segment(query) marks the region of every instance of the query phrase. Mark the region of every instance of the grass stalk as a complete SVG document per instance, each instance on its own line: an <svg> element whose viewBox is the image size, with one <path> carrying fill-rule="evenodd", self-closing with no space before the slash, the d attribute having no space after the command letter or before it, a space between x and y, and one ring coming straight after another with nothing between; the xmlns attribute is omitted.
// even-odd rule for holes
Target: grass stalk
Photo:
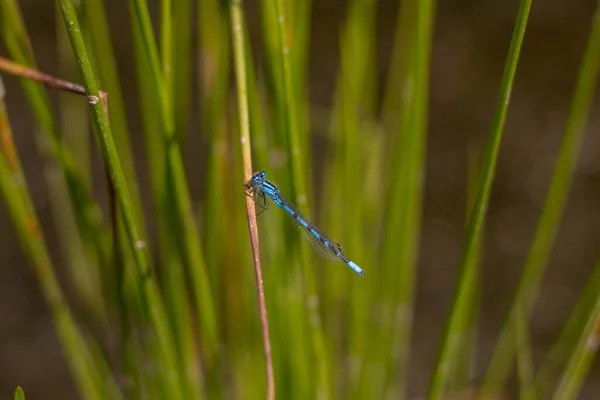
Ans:
<svg viewBox="0 0 600 400"><path fill-rule="evenodd" d="M492 124L489 142L485 153L481 176L476 198L469 220L467 231L466 242L460 267L457 285L445 331L439 351L437 360L428 393L428 400L440 399L444 396L451 373L455 367L457 343L465 334L459 330L461 323L472 299L469 286L472 284L476 269L473 260L477 255L476 250L489 199L507 111L512 87L531 5L531 0L522 0L517 17L501 83L499 97Z"/></svg>
<svg viewBox="0 0 600 400"><path fill-rule="evenodd" d="M19 386L15 389L14 396L14 400L25 400L25 395L24 390L20 387Z"/></svg>
<svg viewBox="0 0 600 400"><path fill-rule="evenodd" d="M145 234L146 230L138 184L138 179L135 170L133 153L131 148L129 127L126 118L126 111L114 53L107 20L101 0L90 0L85 2L80 6L81 20L85 34L86 44L94 72L98 79L99 85L111 96L108 105L111 127L126 179L132 198L132 205L136 213L137 220L140 225L140 233ZM123 256L123 269L116 266L117 270L113 272L116 277L116 289L117 302L126 297L125 293L135 292L131 285L133 280L128 278L125 272L133 262L133 256L121 240L115 250ZM126 308L126 303L121 302L117 307L122 318L129 312ZM112 229L118 229L118 235L125 236L125 229L119 217L117 226ZM126 329L122 325L121 340L126 341Z"/></svg>
<svg viewBox="0 0 600 400"><path fill-rule="evenodd" d="M172 34L173 47L172 56L173 60L171 65L173 72L173 99L172 101L174 109L174 129L181 145L185 144L186 135L188 130L190 111L190 104L192 87L191 74L193 64L192 41L193 36L192 29L192 8L193 2L189 0L174 0L172 15L173 19Z"/></svg>
<svg viewBox="0 0 600 400"><path fill-rule="evenodd" d="M559 382L553 397L554 400L565 400L576 399L595 358L600 342L600 295L597 294L595 303L593 308L586 318L584 328L575 343L576 343L567 364L563 375Z"/></svg>
<svg viewBox="0 0 600 400"><path fill-rule="evenodd" d="M280 372L277 376L279 395L286 398L305 398L314 397L315 386L315 369L311 369L313 352L314 347L308 348L309 344L314 343L313 335L307 331L307 316L303 269L305 249L294 240L292 228L282 222L285 217L280 214L279 218L270 217L263 226L265 230L275 229L282 234L285 240L272 240L267 236L267 247L271 252L269 261L277 265L286 265L287 269L275 268L269 280L273 282L272 301L278 306L271 308L275 320L282 321L274 336L275 344L280 350L275 359L280 361ZM263 101L267 103L266 125L268 129L262 135L256 153L259 161L269 163L271 176L283 193L290 194L292 199L296 200L296 195L292 190L288 130L286 98L283 69L282 44L279 31L280 25L276 1L263 0L261 4L263 33L263 41L267 55L264 65L267 92ZM287 346L286 343L296 343L293 347ZM287 31L283 33L290 36L293 31ZM280 304L287 311L281 312ZM295 366L292 374L290 366Z"/></svg>
<svg viewBox="0 0 600 400"><path fill-rule="evenodd" d="M302 53L301 43L292 43L289 36L294 35L298 32L294 27L294 20L297 16L302 17L302 13L296 14L289 11L290 5L285 6L283 0L275 0L274 5L274 27L272 28L276 35L276 45L273 55L280 59L278 73L282 77L280 91L283 97L279 107L285 124L285 140L289 162L288 175L291 197L301 210L306 212L306 203L310 193L306 184L306 169L308 154L306 132L300 130L299 116L301 100L297 84L303 80L298 77L302 72L298 64L302 59ZM298 255L302 268L304 283L303 301L300 305L310 324L308 332L312 347L312 362L317 365L315 373L317 397L332 398L333 394L330 357L329 350L325 343L324 333L321 319L319 294L317 290L315 276L307 246L298 241L299 246L294 246L293 252Z"/></svg>
<svg viewBox="0 0 600 400"><path fill-rule="evenodd" d="M79 27L72 3L68 0L59 0L59 5L65 26L84 81L84 85L98 141L112 181L119 204L122 219L126 230L128 246L133 255L144 300L148 307L149 317L159 345L165 388L164 395L174 399L179 399L183 397L176 372L177 368L173 340L168 329L165 307L154 278L151 277L150 265L148 261L147 247L138 231L138 226L125 178L115 146L107 116L100 100L100 95Z"/></svg>
<svg viewBox="0 0 600 400"><path fill-rule="evenodd" d="M98 285L97 282L101 279L93 265L90 265L81 236L78 231L75 212L60 165L53 159L50 153L45 156L49 161L45 169L45 175L51 198L50 204L60 241L62 258L68 265L72 281L87 308L93 311L94 315L102 315L102 301L97 301L103 295L99 289L106 289L105 285ZM80 172L80 176L87 186L91 188L91 171L88 121L85 111L85 103L80 96L59 92L59 130L64 133L65 143L74 157L74 163ZM58 56L60 75L71 81L75 80L78 73L71 51L64 27L60 24L56 25ZM55 16L59 17L59 12L57 7ZM43 140L39 149L44 148Z"/></svg>
<svg viewBox="0 0 600 400"><path fill-rule="evenodd" d="M39 136L50 185L64 188L51 195L65 256L74 272L83 325L91 320L93 339L73 316L57 280L19 164L0 89L0 190L19 238L39 280L80 395L92 399L276 399L406 399L413 390L412 335L423 215L432 45L436 2L432 0L406 0L400 5L388 78L380 82L379 3L375 0L349 0L346 18L339 33L339 64L332 110L307 81L308 71L326 74L318 63L308 62L313 39L311 0L260 0L262 44L253 39L252 4L237 0L160 0L151 18L149 1L128 0L131 35L132 44L139 104L125 104L123 95L130 83L121 82L102 0L87 0L75 7L71 0L56 0L59 36L60 79L38 72L17 0L0 0L0 31L11 59L0 57L0 72L18 76L43 134ZM534 370L527 322L568 195L569 184L594 90L600 58L600 18L597 10L578 76L557 164L519 286L480 392L473 384L480 298L483 233L508 106L532 0L521 0L506 61L484 158L469 161L465 240L453 297L426 398L498 397L515 361L521 399L573 399L579 394L599 345L599 263L562 333L538 372ZM284 221L288 216L278 211L265 212L258 225L253 199L241 203L242 187L256 170L265 170L281 191L345 247L347 255L367 272L362 279L343 266L322 265ZM140 152L130 144L128 114L138 107L142 121L151 196L155 233L147 235L134 161ZM86 103L91 113L94 134L108 178L109 211L105 218L93 194ZM46 89L59 89L60 120L56 118ZM153 269L149 238L157 240L157 269ZM194 170L185 170L185 154L195 155ZM189 138L190 122L198 119L202 129ZM115 347L113 321L121 324L120 341ZM193 89L195 66L199 67L200 90ZM190 106L198 101L200 112L190 115ZM191 194L201 185L200 204Z"/></svg>
<svg viewBox="0 0 600 400"><path fill-rule="evenodd" d="M348 249L348 256L359 265L374 265L373 259L362 242L372 230L356 229L343 229L348 226L365 226L368 196L347 196L356 189L356 182L368 182L366 174L368 164L374 157L377 132L368 128L366 121L375 121L376 89L375 80L375 31L376 1L355 0L349 4L348 16L340 32L340 67L334 101L334 108L331 116L333 157L326 161L326 173L322 183L321 205L322 225ZM327 291L323 293L323 319L328 321L329 346L331 350L332 368L336 373L336 397L357 396L363 364L361 359L369 346L369 336L363 325L369 313L369 288L373 280L369 278L359 279L342 266L324 266L324 272L318 276L320 281L329 282ZM348 332L341 330L331 330L348 323ZM377 196L367 189L361 192Z"/></svg>
<svg viewBox="0 0 600 400"><path fill-rule="evenodd" d="M228 10L220 6L218 0L208 0L199 3L198 16L198 29L200 60L200 98L201 108L200 113L207 116L202 122L209 136L209 151L207 155L206 197L203 222L205 231L203 236L205 245L205 252L207 263L210 269L211 284L215 291L215 298L221 300L220 286L222 270L215 267L221 263L223 255L226 251L225 247L227 232L218 221L226 214L222 199L226 192L225 183L229 174L228 167L229 143L227 135L227 93L230 69L230 38L228 20Z"/></svg>
<svg viewBox="0 0 600 400"><path fill-rule="evenodd" d="M48 151L63 170L69 193L70 199L76 211L75 216L79 232L86 247L89 264L98 270L95 274L104 269L109 261L109 231L103 219L99 206L93 198L89 186L77 165L71 152L59 132L47 94L38 82L57 89L69 91L71 86L77 86L64 81L60 81L36 71L35 63L29 39L17 3L13 0L5 0L0 3L0 16L3 20L0 24L0 31L8 52L15 62L10 62L6 59L0 57L0 69L28 79L21 79L21 85L30 104L35 117L48 144Z"/></svg>
<svg viewBox="0 0 600 400"><path fill-rule="evenodd" d="M477 319L479 311L480 287L481 265L483 253L482 243L484 242L484 235L482 232L479 237L474 250L476 253L472 260L475 265L467 267L474 270L473 279L470 286L472 292L465 295L471 299L469 303L470 310L464 313L465 318L458 330L465 333L458 344L456 368L453 372L448 391L451 392L459 392L465 388L470 386L472 382L471 376L473 369L474 354L476 354L477 336ZM468 166L466 220L467 225L474 204L477 193L481 162L479 153L472 144L468 149ZM481 227L483 232L485 227Z"/></svg>
<svg viewBox="0 0 600 400"><path fill-rule="evenodd" d="M0 78L0 191L8 209L10 216L26 255L32 264L40 284L45 299L49 307L58 336L65 351L67 360L78 385L81 394L90 399L106 399L111 392L114 398L120 398L116 384L106 369L102 369L103 363L98 358L94 359L74 319L54 273L55 269L50 258L42 231L31 200L14 142L5 106L5 93L3 83Z"/></svg>
<svg viewBox="0 0 600 400"><path fill-rule="evenodd" d="M134 164L134 159L129 138L129 130L126 118L126 111L113 48L107 20L101 0L86 0L81 6L81 16L88 41L88 51L92 54L93 68L103 90L110 94L110 102L108 103L110 122L116 145L134 201L140 224L143 224L141 205Z"/></svg>
<svg viewBox="0 0 600 400"><path fill-rule="evenodd" d="M398 81L398 88L405 94L394 106L394 121L385 127L390 133L391 143L387 143L389 151L383 153L388 157L389 174L384 184L388 191L384 212L377 216L383 225L380 254L374 264L389 266L389 268L374 270L370 292L371 296L384 305L376 318L379 323L375 332L378 345L373 351L368 351L361 382L360 398L379 398L383 396L407 398L407 373L412 325L416 266L420 235L420 225L423 189L422 178L424 172L428 93L429 89L428 70L435 3L431 1L410 1L402 4L399 10L394 55L396 62L392 64L388 81ZM404 57L395 57L401 52ZM385 163L381 163L380 167L386 167Z"/></svg>
<svg viewBox="0 0 600 400"><path fill-rule="evenodd" d="M171 321L173 334L177 339L180 361L178 365L180 369L179 375L181 387L186 389L185 398L202 398L199 368L195 340L191 320L191 315L183 266L177 250L177 235L181 227L172 221L177 221L177 215L171 209L171 205L177 203L177 198L172 195L174 189L172 180L168 179L158 185L164 199L158 212L162 262L164 272L165 290L169 295L166 299L167 308ZM163 81L167 98L165 105L171 108L165 113L173 119L173 129L179 128L184 130L187 125L187 113L185 109L176 114L185 120L175 122L175 81L185 80L185 76L177 78L175 74L175 65L180 67L179 56L184 57L181 61L189 63L189 54L191 50L189 39L177 38L174 22L178 22L185 28L186 20L174 21L174 8L182 6L179 1L163 0L161 4L161 54ZM179 41L182 45L188 44L188 48L177 47L181 50L181 54L176 54L174 49ZM175 130L173 139L180 139L184 137L185 132ZM190 20L190 14L182 16ZM189 38L190 32L184 32Z"/></svg>
<svg viewBox="0 0 600 400"><path fill-rule="evenodd" d="M598 295L600 292L600 266L596 266L576 305L570 315L557 340L553 345L541 366L537 372L536 379L536 388L539 392L540 398L549 397L559 375L570 355L574 354L576 346L585 329L589 315L593 314L596 305L599 300Z"/></svg>
<svg viewBox="0 0 600 400"><path fill-rule="evenodd" d="M249 181L252 175L250 123L249 117L248 96L244 47L245 45L242 6L242 2L239 0L230 2L230 21L232 33L233 52L238 98L238 107L240 130L240 140L242 147L242 158L245 182ZM262 329L266 376L266 399L271 400L275 399L274 373L271 352L271 346L267 311L264 292L263 274L261 265L258 233L254 201L246 195L246 206L255 273L257 288L258 304Z"/></svg>
<svg viewBox="0 0 600 400"><path fill-rule="evenodd" d="M163 75L150 20L149 10L143 0L130 0L130 8L132 13L134 34L144 50L138 53L143 56L148 72L150 92L159 99L155 109L158 114L156 118L160 128L162 147L155 143L155 150L164 154L158 159L160 163L164 156L165 172L157 171L161 178L153 177L158 207L164 207L165 214L174 213L172 217L177 222L175 235L191 280L191 285L200 327L200 331L205 352L205 363L210 369L216 361L219 347L218 329L218 320L216 316L213 297L200 244L200 240L193 211L180 147L176 139L174 128L173 108L169 101L171 92ZM171 197L167 197L167 190L171 191ZM169 203L165 202L168 198L173 200Z"/></svg>
<svg viewBox="0 0 600 400"><path fill-rule="evenodd" d="M529 253L509 313L514 313L517 308L522 307L524 313L529 314L536 298L541 278L546 266L566 202L585 123L592 101L600 64L600 12L597 8L587 46L580 68L564 132L563 139L550 185ZM513 318L510 314L504 325L487 371L484 386L493 388L501 385L508 377L515 350L512 322Z"/></svg>
<svg viewBox="0 0 600 400"><path fill-rule="evenodd" d="M517 366L519 381L520 399L525 400L531 400L535 399L534 384L534 368L533 363L532 350L529 338L529 332L527 324L528 320L525 313L521 310L514 315L516 319L514 322L516 339L515 340L517 348Z"/></svg>
<svg viewBox="0 0 600 400"><path fill-rule="evenodd" d="M251 337L243 330L254 326L255 316L255 300L248 298L251 286L245 278L251 271L244 251L231 252L231 248L245 249L248 241L247 218L241 217L245 212L237 196L232 196L231 192L242 194L243 188L240 182L244 180L242 168L238 167L237 140L234 131L236 124L234 110L227 107L231 72L229 8L216 0L207 0L198 4L198 30L201 67L200 84L200 115L206 116L201 122L207 134L207 168L203 186L205 190L205 203L203 209L203 236L206 259L216 304L223 322L221 329L222 340L227 346L226 356L220 360L221 370L231 371L229 377L233 382L230 391L245 390L248 378L260 383L255 394L263 392L264 377L259 376L261 369L253 368L254 375L243 373L241 361L248 356L247 340ZM212 392L225 390L221 385L209 385L208 389Z"/></svg>

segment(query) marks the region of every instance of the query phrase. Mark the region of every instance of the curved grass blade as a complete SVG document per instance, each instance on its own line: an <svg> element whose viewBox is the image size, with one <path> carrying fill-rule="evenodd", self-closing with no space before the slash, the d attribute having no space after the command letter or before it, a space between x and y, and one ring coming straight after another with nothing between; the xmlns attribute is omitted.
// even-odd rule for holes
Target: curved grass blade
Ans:
<svg viewBox="0 0 600 400"><path fill-rule="evenodd" d="M103 104L100 100L100 95L79 27L72 3L68 0L59 0L60 8L64 23L83 78L98 141L112 180L126 232L126 239L134 258L142 296L148 307L149 318L155 333L160 354L163 371L162 377L165 383L165 391L164 396L175 399L183 399L182 393L178 383L175 345L169 331L166 313L164 304L155 281L149 274L151 273L147 248L140 234L126 181L117 152Z"/></svg>
<svg viewBox="0 0 600 400"><path fill-rule="evenodd" d="M566 366L564 374L560 380L556 391L553 398L555 400L567 400L576 399L592 365L592 363L598 351L600 340L600 294L597 294L595 303L593 308L586 318L584 328L576 342L576 345ZM596 268L600 268L600 264Z"/></svg>
<svg viewBox="0 0 600 400"><path fill-rule="evenodd" d="M528 327L528 320L523 310L518 310L515 316L514 327L515 325L515 338L517 353L517 368L519 380L519 385L520 399L525 400L535 400L536 398L534 388L534 367Z"/></svg>
<svg viewBox="0 0 600 400"><path fill-rule="evenodd" d="M600 300L598 296L600 293L600 265L597 265L584 288L576 305L570 314L569 318L562 330L558 339L553 345L541 366L537 372L536 381L536 387L540 398L549 398L551 392L554 388L560 372L564 367L567 359L575 352L575 348L585 328L588 318L594 311L596 305Z"/></svg>
<svg viewBox="0 0 600 400"><path fill-rule="evenodd" d="M524 313L529 314L536 298L540 281L545 269L568 195L570 183L586 120L591 104L600 66L600 12L598 7L594 16L586 50L582 61L565 128L563 139L550 185L532 244L509 312L513 313L521 306ZM508 378L514 355L515 348L512 322L513 318L510 314L503 327L485 376L484 387L497 388Z"/></svg>
<svg viewBox="0 0 600 400"><path fill-rule="evenodd" d="M93 275L97 275L108 266L111 259L110 252L110 233L98 205L91 195L89 186L85 178L81 173L69 148L61 136L56 122L54 118L50 101L46 92L40 84L28 79L21 79L21 85L30 104L34 115L48 144L47 151L41 153L50 153L63 171L70 199L76 211L75 215L79 233L90 257L90 265L97 269ZM16 62L22 64L19 68L26 69L22 66L36 68L29 40L17 3L13 0L2 0L0 4L0 32L10 55ZM7 60L1 60L5 65ZM10 68L16 67L13 63Z"/></svg>
<svg viewBox="0 0 600 400"><path fill-rule="evenodd" d="M444 335L429 389L428 400L442 399L448 386L450 376L455 366L457 346L458 342L464 333L460 331L461 324L472 300L470 287L473 283L477 264L473 262L477 254L477 246L489 199L507 111L512 87L531 5L531 0L522 0L517 17L502 79L498 102L496 108L489 141L485 154L480 181L475 202L469 219L466 242L460 267L458 281Z"/></svg>
<svg viewBox="0 0 600 400"><path fill-rule="evenodd" d="M427 127L427 108L429 93L429 79L428 74L435 5L435 1L406 1L399 9L394 56L387 87L389 91L400 90L404 95L393 107L394 121L387 127L390 141L381 148L387 159L379 166L393 171L382 184L384 203L380 212L374 212L382 227L380 254L375 256L382 267L375 271L377 275L370 289L372 300L384 305L378 313L376 320L381 322L373 326L369 344L374 344L372 351L366 346L362 362L363 366L358 398L380 398L386 396L404 399L407 395L408 360L412 327L416 269L418 257L423 190L422 179L424 170ZM397 79L401 82L400 87L390 88L389 83ZM371 365L377 366L371 371L366 368Z"/></svg>
<svg viewBox="0 0 600 400"><path fill-rule="evenodd" d="M74 375L81 394L86 398L101 400L109 397L108 392L116 399L122 399L119 391L103 360L93 357L89 348L72 315L54 272L55 269L50 258L43 234L31 200L14 142L5 107L3 82L0 78L0 190L26 255L30 260L39 281L43 295L51 313L56 330L71 370Z"/></svg>
<svg viewBox="0 0 600 400"><path fill-rule="evenodd" d="M309 155L307 146L309 142L306 136L308 132L299 128L303 127L299 121L301 99L294 83L302 81L296 75L305 72L298 69L299 65L293 61L302 61L302 50L299 46L303 44L303 38L297 43L291 42L291 34L295 33L294 26L290 21L297 17L294 13L294 8L285 6L283 0L275 0L272 10L274 18L271 30L275 35L274 60L278 60L276 74L281 77L279 91L282 96L279 108L286 124L283 129L289 164L289 172L288 179L290 183L291 197L302 211L305 207L305 202L309 195L306 177L306 167ZM312 361L317 365L312 377L317 380L313 386L317 392L329 398L333 398L333 383L331 373L331 355L326 345L319 307L306 307L306 321L312 321L307 326L310 342L312 346ZM305 246L293 247L301 264L306 292L304 295L314 303L319 304L319 294L317 290L314 271L310 262L310 257ZM310 397L314 397L316 393L306 393ZM304 387L298 389L303 391L309 389Z"/></svg>
<svg viewBox="0 0 600 400"><path fill-rule="evenodd" d="M159 202L160 241L166 290L169 295L165 299L172 327L172 333L177 339L179 363L178 362L180 385L184 391L185 398L202 398L199 365L193 328L185 274L178 248L178 235L182 225L175 222L178 218L171 205L177 203L172 180L167 175L167 181L154 183L161 192L156 198L163 198L165 202ZM163 82L167 97L166 106L170 108L165 113L173 119L174 139L181 141L185 136L189 102L189 76L185 75L189 68L191 45L191 34L190 29L191 15L188 1L172 0L161 0L161 55ZM187 84L186 93L176 93L177 88L174 83L182 81ZM177 32L182 32L185 37L176 37ZM185 99L175 100L182 95L187 97ZM186 63L185 69L181 69L181 63ZM176 115L184 119L176 121ZM184 108L177 111L176 105ZM176 72L184 75L178 77ZM182 16L181 8L185 9Z"/></svg>
<svg viewBox="0 0 600 400"><path fill-rule="evenodd" d="M150 80L150 92L157 97L156 120L159 124L160 140L153 137L154 150L162 153L159 157L159 161L164 160L164 171L157 171L160 177L154 182L157 200L163 203L167 198L167 190L172 202L160 204L165 208L165 215L174 214L176 232L175 232L184 262L192 282L191 286L205 352L205 364L211 367L218 357L219 341L219 326L210 285L191 202L181 151L175 135L175 126L169 88L162 71L147 5L143 0L130 0L130 7L133 20L134 30L142 45L144 58Z"/></svg>

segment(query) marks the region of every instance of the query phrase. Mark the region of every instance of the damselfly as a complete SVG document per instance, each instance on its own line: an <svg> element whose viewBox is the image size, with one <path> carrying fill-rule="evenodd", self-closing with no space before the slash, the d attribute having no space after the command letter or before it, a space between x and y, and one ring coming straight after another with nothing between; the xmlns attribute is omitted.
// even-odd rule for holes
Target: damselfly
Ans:
<svg viewBox="0 0 600 400"><path fill-rule="evenodd" d="M314 225L303 215L299 211L296 207L280 194L279 188L274 184L266 179L266 172L262 171L254 174L246 184L247 194L252 197L257 204L265 209L269 208L268 196L275 204L281 208L291 217L294 224L307 241L319 254L332 261L342 261L358 274L363 276L364 272L359 266L347 258L343 253L341 246Z"/></svg>

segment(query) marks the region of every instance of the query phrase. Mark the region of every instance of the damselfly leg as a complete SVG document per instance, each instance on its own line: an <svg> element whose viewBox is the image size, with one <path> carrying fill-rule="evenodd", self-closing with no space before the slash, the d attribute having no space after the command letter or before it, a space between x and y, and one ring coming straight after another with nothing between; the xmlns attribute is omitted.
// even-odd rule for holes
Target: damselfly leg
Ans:
<svg viewBox="0 0 600 400"><path fill-rule="evenodd" d="M267 197L264 192L259 186L253 186L250 184L245 185L246 189L245 193L248 197L252 198L254 202L261 210L257 213L257 217L259 216L270 207L270 203L268 201Z"/></svg>

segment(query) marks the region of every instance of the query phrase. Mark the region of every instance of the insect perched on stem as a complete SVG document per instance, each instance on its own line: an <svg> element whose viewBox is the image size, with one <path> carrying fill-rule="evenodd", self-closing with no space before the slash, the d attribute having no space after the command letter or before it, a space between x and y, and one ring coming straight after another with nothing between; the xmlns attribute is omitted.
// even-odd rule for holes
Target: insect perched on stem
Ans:
<svg viewBox="0 0 600 400"><path fill-rule="evenodd" d="M270 207L268 198L285 211L304 238L321 256L331 261L342 261L352 269L358 275L363 276L364 272L359 266L345 256L340 245L309 221L291 202L281 195L278 187L274 184L266 179L266 172L262 171L254 174L246 184L246 194L253 198L256 204L264 210L262 212Z"/></svg>

